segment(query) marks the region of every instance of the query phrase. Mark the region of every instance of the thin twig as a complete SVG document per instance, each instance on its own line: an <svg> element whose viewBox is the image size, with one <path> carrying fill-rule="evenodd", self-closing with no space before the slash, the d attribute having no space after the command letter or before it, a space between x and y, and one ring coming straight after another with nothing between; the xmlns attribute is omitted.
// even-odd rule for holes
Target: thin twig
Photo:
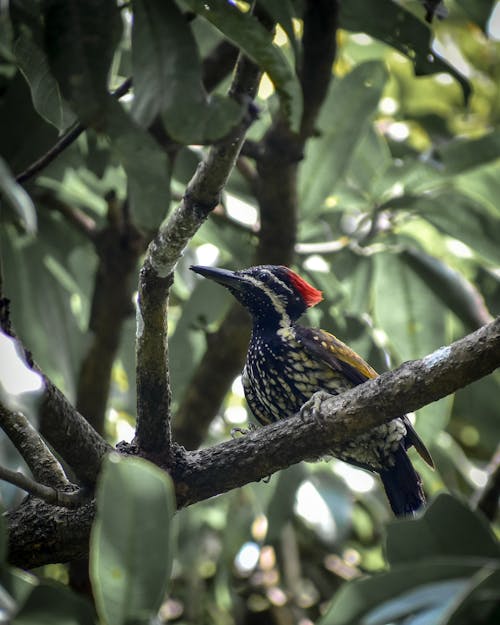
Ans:
<svg viewBox="0 0 500 625"><path fill-rule="evenodd" d="M36 175L54 160L82 134L87 128L79 122L74 122L59 140L44 154L30 165L22 172L16 176L16 181L21 185ZM119 98L126 94L130 89L132 84L132 78L127 78L117 89L112 92L113 97Z"/></svg>
<svg viewBox="0 0 500 625"><path fill-rule="evenodd" d="M95 220L77 207L68 204L50 192L46 190L36 194L36 199L47 205L48 208L57 211L82 234L91 241L95 239L97 232L97 226Z"/></svg>
<svg viewBox="0 0 500 625"><path fill-rule="evenodd" d="M39 433L22 413L11 411L0 403L0 426L10 439L28 465L34 477L39 483L56 488L68 486L69 482L60 464L43 440Z"/></svg>
<svg viewBox="0 0 500 625"><path fill-rule="evenodd" d="M4 467L0 466L0 480L8 482L36 497L50 504L68 508L74 508L80 506L85 499L80 489L72 492L61 491L37 482L17 471L12 471Z"/></svg>

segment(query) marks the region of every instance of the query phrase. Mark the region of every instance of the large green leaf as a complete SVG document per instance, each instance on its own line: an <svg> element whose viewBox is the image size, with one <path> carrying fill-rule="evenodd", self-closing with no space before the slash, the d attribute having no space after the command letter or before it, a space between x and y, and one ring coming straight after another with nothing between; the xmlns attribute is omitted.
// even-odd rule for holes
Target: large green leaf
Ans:
<svg viewBox="0 0 500 625"><path fill-rule="evenodd" d="M412 520L403 520L390 524L387 530L387 557L391 565L410 564L434 558L454 558L500 559L500 548L485 520L481 515L473 512L466 504L448 494L441 494L433 501L420 519ZM449 523L449 519L453 519L453 523Z"/></svg>
<svg viewBox="0 0 500 625"><path fill-rule="evenodd" d="M477 589L489 590L498 574L500 563L500 548L487 524L480 514L474 513L464 504L445 493L435 500L420 519L393 522L388 528L387 553L391 568L389 572L354 581L345 585L335 597L329 609L319 625L358 625L362 623L373 625L386 625L390 623L404 623L408 625L444 625L453 621L452 617L459 615L461 602L471 603L485 599ZM499 599L497 593L489 596L490 602Z"/></svg>
<svg viewBox="0 0 500 625"><path fill-rule="evenodd" d="M22 608L10 622L14 625L96 625L94 610L90 603L80 595L76 594L61 584L46 583L44 582L34 588Z"/></svg>
<svg viewBox="0 0 500 625"><path fill-rule="evenodd" d="M108 73L117 41L121 33L121 19L116 3L112 0L43 0L43 14L45 26L45 45L50 67L59 84L62 94L71 104L73 109L84 123L99 128L110 97L107 90Z"/></svg>
<svg viewBox="0 0 500 625"><path fill-rule="evenodd" d="M496 404L492 399L500 396L500 372L496 371L484 378L475 382L464 389L457 392L453 410L452 433L460 439L464 431L468 430L473 437L477 439L474 445L484 460L489 459L495 452L498 442L498 412Z"/></svg>
<svg viewBox="0 0 500 625"><path fill-rule="evenodd" d="M333 193L334 188L348 167L356 146L365 135L378 105L379 100L387 79L387 72L382 62L370 61L358 66L344 78L333 82L319 120L320 137L309 142L305 161L301 167L299 187L300 205L305 213L315 212L321 209L326 198Z"/></svg>
<svg viewBox="0 0 500 625"><path fill-rule="evenodd" d="M416 625L420 622L426 625L435 625L439 622L438 617L444 614L468 585L468 578L476 572L477 565L457 562L453 563L433 561L424 561L419 563L396 566L390 572L363 578L345 584L335 596L330 606L318 625L358 625L362 624L379 625L402 622L406 625ZM423 620L428 615L432 620ZM422 616L422 621L418 621L418 616ZM410 620L413 614L416 620Z"/></svg>
<svg viewBox="0 0 500 625"><path fill-rule="evenodd" d="M151 136L133 120L117 102L112 102L109 106L106 121L106 132L110 138L112 151L119 159L127 175L130 209L134 223L147 231L154 231L165 217L170 205L170 164L165 153Z"/></svg>
<svg viewBox="0 0 500 625"><path fill-rule="evenodd" d="M60 131L66 130L76 118L65 102L62 97L59 86L50 71L44 51L39 47L31 34L24 29L15 41L14 50L18 66L29 84L34 106L40 115Z"/></svg>
<svg viewBox="0 0 500 625"><path fill-rule="evenodd" d="M400 257L429 287L438 298L451 310L455 313L470 332L489 321L490 316L481 294L472 283L467 280L463 275L456 271L439 259L429 255L420 250L410 248L403 251Z"/></svg>
<svg viewBox="0 0 500 625"><path fill-rule="evenodd" d="M439 147L437 153L442 160L446 168L446 173L455 174L468 170L498 159L500 154L500 130L494 129L483 136L479 138L469 139L461 137L455 139Z"/></svg>
<svg viewBox="0 0 500 625"><path fill-rule="evenodd" d="M272 36L257 20L253 15L241 12L235 5L224 0L185 0L186 5L201 16L210 22L223 33L225 37L237 45L263 70L268 74L275 87L280 99L283 111L290 123L293 130L298 130L302 112L302 97L300 84L296 75L282 51L272 43Z"/></svg>
<svg viewBox="0 0 500 625"><path fill-rule="evenodd" d="M244 111L233 99L216 97L208 99L202 86L200 58L194 37L185 18L174 2L161 0L135 0L132 36L132 52L134 83L134 113L141 125L148 126L158 114L162 115L167 130L172 138L184 144L203 143L224 136L239 121Z"/></svg>
<svg viewBox="0 0 500 625"><path fill-rule="evenodd" d="M389 346L400 362L422 357L438 348L445 343L445 321L444 316L446 309L441 302L423 280L413 272L398 254L382 253L375 256L374 297L374 316L376 325L384 330L389 340Z"/></svg>
<svg viewBox="0 0 500 625"><path fill-rule="evenodd" d="M169 340L170 360L170 374L175 401L181 397L193 373L194 366L200 361L206 342L202 328L219 319L227 309L230 303L230 295L225 291L220 291L215 297L213 286L208 280L197 281L188 301L184 304L182 316L176 325L175 332Z"/></svg>
<svg viewBox="0 0 500 625"><path fill-rule="evenodd" d="M83 328L88 318L96 260L93 248L67 221L52 213L42 204L39 216L39 236L28 241L20 239L12 228L7 228L2 232L1 243L6 292L11 300L13 322L19 335L34 353L38 364L51 377L72 397L75 389L77 376L86 344ZM79 315L73 306L76 299L83 315Z"/></svg>
<svg viewBox="0 0 500 625"><path fill-rule="evenodd" d="M461 85L465 101L468 101L471 91L471 86L467 80L449 64L436 55L431 46L432 33L428 26L419 20L412 14L391 0L379 0L375 3L367 3L363 0L350 0L350 2L342 2L339 20L341 27L354 32L362 31L392 46L407 56L414 62L416 75L431 74L442 72L447 72L456 78Z"/></svg>
<svg viewBox="0 0 500 625"><path fill-rule="evenodd" d="M500 263L500 247L497 243L500 239L500 219L494 217L488 208L474 198L469 197L464 193L453 191L443 191L443 192L426 195L416 198L409 198L411 206L442 232L451 236L467 244L478 254L496 264ZM401 197L400 202L401 207L405 209L405 199Z"/></svg>
<svg viewBox="0 0 500 625"><path fill-rule="evenodd" d="M97 610L103 623L110 625L148 624L154 618L164 598L170 575L173 553L172 518L175 511L175 499L173 485L168 475L150 463L138 458L123 458L112 454L105 462L97 489L97 512L91 535L90 556L90 572Z"/></svg>
<svg viewBox="0 0 500 625"><path fill-rule="evenodd" d="M12 567L3 566L0 572L0 603L2 614L8 618L13 616L20 611L39 582L35 576L19 569Z"/></svg>
<svg viewBox="0 0 500 625"><path fill-rule="evenodd" d="M0 155L0 195L14 212L21 222L28 233L32 234L36 231L37 225L37 221L35 209L32 200L26 191L16 181L2 157Z"/></svg>
<svg viewBox="0 0 500 625"><path fill-rule="evenodd" d="M50 124L44 121L34 108L31 94L28 84L20 72L16 72L15 77L11 80L7 89L0 100L0 117L2 121L1 142L1 156L17 177L25 168L42 155L51 147L57 139L57 130ZM29 136L29 141L25 140Z"/></svg>

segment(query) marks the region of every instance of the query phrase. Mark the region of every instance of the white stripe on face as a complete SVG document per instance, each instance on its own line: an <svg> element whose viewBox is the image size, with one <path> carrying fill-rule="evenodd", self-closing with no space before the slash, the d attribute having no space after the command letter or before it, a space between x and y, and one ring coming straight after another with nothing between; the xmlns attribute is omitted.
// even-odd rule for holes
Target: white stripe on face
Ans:
<svg viewBox="0 0 500 625"><path fill-rule="evenodd" d="M263 282L252 276L247 275L245 278L247 280L265 293L269 298L274 308L280 316L280 320L279 325L282 327L288 327L291 323L290 317L286 312L286 305L282 298ZM279 284L288 291L293 294L293 292L290 287L280 280L270 272L266 272L272 276L273 280Z"/></svg>

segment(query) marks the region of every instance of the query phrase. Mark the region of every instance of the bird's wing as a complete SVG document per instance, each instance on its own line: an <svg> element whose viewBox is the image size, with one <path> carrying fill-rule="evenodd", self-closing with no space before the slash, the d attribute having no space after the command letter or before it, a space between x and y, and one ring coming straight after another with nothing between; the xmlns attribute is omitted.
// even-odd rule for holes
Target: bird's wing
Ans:
<svg viewBox="0 0 500 625"><path fill-rule="evenodd" d="M332 369L340 372L355 385L361 384L367 380L378 377L378 373L355 352L332 334L320 329L314 329L301 326L295 326L296 339L301 343L306 351L313 357L323 362ZM403 419L407 429L406 446L409 447L413 445L419 454L429 466L434 467L432 458L424 443L413 427L406 415Z"/></svg>
<svg viewBox="0 0 500 625"><path fill-rule="evenodd" d="M295 334L298 341L312 357L323 362L332 369L340 372L344 374L348 380L352 382L353 386L363 383L368 379L372 379L378 376L376 371L348 346L331 334L321 329L314 329L301 326L295 326Z"/></svg>

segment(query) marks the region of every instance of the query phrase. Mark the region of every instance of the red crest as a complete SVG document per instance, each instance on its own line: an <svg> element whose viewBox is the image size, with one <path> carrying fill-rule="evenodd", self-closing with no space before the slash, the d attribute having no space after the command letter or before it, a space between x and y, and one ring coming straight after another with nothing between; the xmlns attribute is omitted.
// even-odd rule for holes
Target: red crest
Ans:
<svg viewBox="0 0 500 625"><path fill-rule="evenodd" d="M305 303L308 307L312 307L322 301L323 297L322 291L315 288L295 272L287 268L289 277L294 287L301 295Z"/></svg>

